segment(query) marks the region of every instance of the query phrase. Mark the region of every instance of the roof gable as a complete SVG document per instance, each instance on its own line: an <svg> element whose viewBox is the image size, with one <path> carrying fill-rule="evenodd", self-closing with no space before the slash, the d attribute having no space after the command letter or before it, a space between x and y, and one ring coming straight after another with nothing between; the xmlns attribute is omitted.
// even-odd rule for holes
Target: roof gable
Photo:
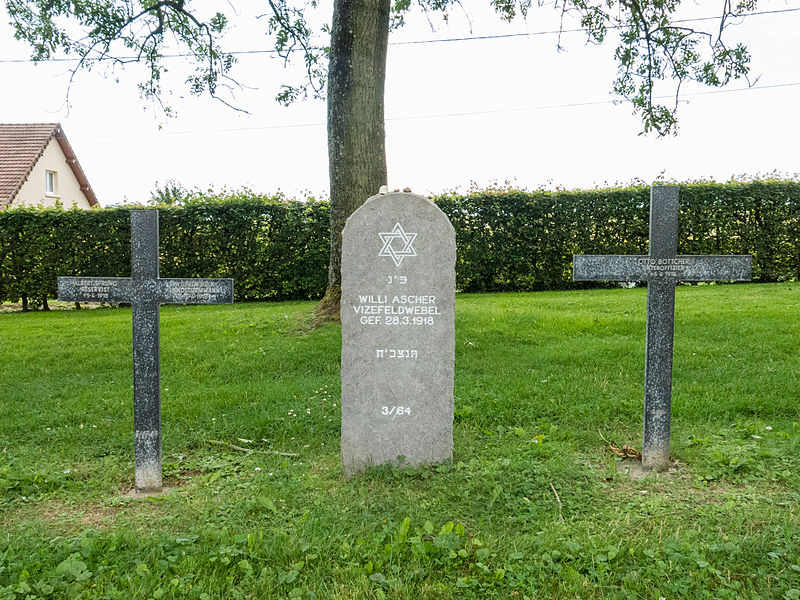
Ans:
<svg viewBox="0 0 800 600"><path fill-rule="evenodd" d="M51 140L55 137L69 165L90 205L93 206L98 204L96 197L65 136L59 123L48 123L46 124L0 124L0 207L11 204Z"/></svg>

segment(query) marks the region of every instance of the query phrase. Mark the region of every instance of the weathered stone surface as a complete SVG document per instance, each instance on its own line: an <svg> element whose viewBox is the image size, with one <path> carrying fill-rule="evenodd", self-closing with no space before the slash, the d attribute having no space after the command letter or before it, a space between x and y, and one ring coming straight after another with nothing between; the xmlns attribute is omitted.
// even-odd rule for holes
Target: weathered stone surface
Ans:
<svg viewBox="0 0 800 600"><path fill-rule="evenodd" d="M681 255L674 258L654 258L648 255L574 255L573 280L609 281L620 280L620 274L625 274L625 281L648 281L654 279L660 279L691 282L696 281L747 281L750 277L752 257L747 256Z"/></svg>
<svg viewBox="0 0 800 600"><path fill-rule="evenodd" d="M455 263L455 232L445 214L427 198L409 193L393 193L372 197L349 218L343 232L341 317L342 325L342 429L341 446L343 469L348 477L366 467L386 463L415 465L452 459L454 355Z"/></svg>
<svg viewBox="0 0 800 600"><path fill-rule="evenodd" d="M210 304L233 303L233 288L231 279L219 279L171 278L159 280L159 302L164 303L191 304Z"/></svg>
<svg viewBox="0 0 800 600"><path fill-rule="evenodd" d="M58 277L59 299L63 301L85 301L131 303L132 307L134 401L134 431L135 489L139 492L159 491L162 485L161 449L160 346L160 328L159 305L163 303L233 303L233 279L159 279L158 212L153 210L131 210L131 235L132 277L125 278Z"/></svg>
<svg viewBox="0 0 800 600"><path fill-rule="evenodd" d="M125 302L131 295L130 278L68 277L58 277L58 294L59 300L69 302L107 302L116 303Z"/></svg>
<svg viewBox="0 0 800 600"><path fill-rule="evenodd" d="M574 255L573 260L573 280L648 281L643 450L643 467L647 469L666 470L669 466L669 452L673 353L675 284L680 281L745 281L751 278L752 256L705 256L677 255L678 207L678 186L654 186L651 191L650 234L650 254L645 256L597 255Z"/></svg>

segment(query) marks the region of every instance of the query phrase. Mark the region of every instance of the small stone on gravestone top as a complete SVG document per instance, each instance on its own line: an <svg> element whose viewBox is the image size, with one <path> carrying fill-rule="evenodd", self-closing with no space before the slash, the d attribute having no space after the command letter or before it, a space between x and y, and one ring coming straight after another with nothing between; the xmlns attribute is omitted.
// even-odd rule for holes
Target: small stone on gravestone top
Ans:
<svg viewBox="0 0 800 600"><path fill-rule="evenodd" d="M372 197L350 216L343 231L341 316L342 328L342 419L341 450L343 467L347 478L369 466L391 463L413 466L452 459L453 414L455 275L455 232L445 214L428 198L408 193L391 193Z"/></svg>

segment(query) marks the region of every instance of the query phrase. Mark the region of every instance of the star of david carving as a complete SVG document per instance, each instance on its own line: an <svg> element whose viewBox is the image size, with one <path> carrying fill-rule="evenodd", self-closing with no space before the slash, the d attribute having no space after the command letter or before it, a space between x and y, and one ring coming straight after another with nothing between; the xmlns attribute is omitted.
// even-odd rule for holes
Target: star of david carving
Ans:
<svg viewBox="0 0 800 600"><path fill-rule="evenodd" d="M400 224L396 223L392 231L378 233L384 245L378 255L382 257L385 256L391 257L397 267L401 266L403 258L409 256L417 256L416 252L412 245L418 233L409 233L405 232ZM397 240L397 246L401 246L400 250L393 244Z"/></svg>

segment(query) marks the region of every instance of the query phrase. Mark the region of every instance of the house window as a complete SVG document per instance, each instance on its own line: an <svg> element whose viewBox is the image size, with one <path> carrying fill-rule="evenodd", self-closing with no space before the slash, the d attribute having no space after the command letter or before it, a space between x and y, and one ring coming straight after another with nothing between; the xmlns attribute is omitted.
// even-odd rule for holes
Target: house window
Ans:
<svg viewBox="0 0 800 600"><path fill-rule="evenodd" d="M45 171L45 186L47 195L57 195L57 173L54 171Z"/></svg>

